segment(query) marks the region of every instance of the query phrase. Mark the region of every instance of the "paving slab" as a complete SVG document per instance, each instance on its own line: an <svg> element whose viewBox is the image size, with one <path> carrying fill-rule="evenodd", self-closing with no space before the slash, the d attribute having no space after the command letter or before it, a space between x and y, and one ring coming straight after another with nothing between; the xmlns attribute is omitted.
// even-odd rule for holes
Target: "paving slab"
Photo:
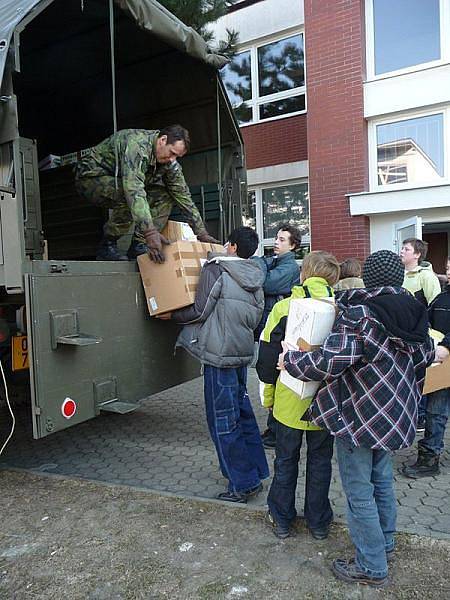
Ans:
<svg viewBox="0 0 450 600"><path fill-rule="evenodd" d="M214 449L207 428L203 403L202 378L189 382L147 398L136 412L125 415L107 413L87 422L40 440L33 440L30 415L25 407L15 409L17 422L15 435L0 459L0 468L17 468L37 472L44 472L172 493L181 497L212 498L224 489L226 483L220 474ZM447 492L450 488L450 431L446 432L446 448L441 460L441 472L440 476L417 480L404 478L400 472L404 464L414 462L417 450L416 446L394 453L395 482L398 501L399 530L439 538L450 539L450 503ZM345 497L342 490L337 465L334 459L330 497L337 522L345 522ZM259 405L257 377L254 370L250 368L248 389L261 431L265 428L266 411ZM303 489L305 477L304 462L300 463L297 509L301 512L304 499ZM7 436L10 423L7 410L2 406L0 410L0 440ZM249 507L264 510L266 502L265 492L249 502ZM272 470L274 452L268 449L267 456ZM270 483L269 479L265 486L266 493Z"/></svg>

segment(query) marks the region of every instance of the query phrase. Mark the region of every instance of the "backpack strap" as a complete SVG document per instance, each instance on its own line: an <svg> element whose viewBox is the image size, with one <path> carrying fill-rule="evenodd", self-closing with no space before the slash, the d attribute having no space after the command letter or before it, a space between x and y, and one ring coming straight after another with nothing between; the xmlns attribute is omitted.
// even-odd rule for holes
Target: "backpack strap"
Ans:
<svg viewBox="0 0 450 600"><path fill-rule="evenodd" d="M302 287L305 293L305 298L311 298L311 295L307 286L305 285L302 286Z"/></svg>

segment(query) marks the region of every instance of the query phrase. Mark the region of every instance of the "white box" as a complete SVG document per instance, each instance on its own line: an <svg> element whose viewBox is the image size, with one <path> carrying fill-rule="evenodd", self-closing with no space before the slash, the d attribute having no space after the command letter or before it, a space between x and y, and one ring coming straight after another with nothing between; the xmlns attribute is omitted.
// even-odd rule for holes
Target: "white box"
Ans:
<svg viewBox="0 0 450 600"><path fill-rule="evenodd" d="M188 223L182 222L173 221L169 220L161 232L162 235L167 238L170 242L181 241L197 241L197 238L192 229Z"/></svg>
<svg viewBox="0 0 450 600"><path fill-rule="evenodd" d="M310 351L320 347L331 331L336 317L336 311L333 298L316 299L306 298L291 301L286 327L285 340L291 350L297 350ZM285 385L303 399L313 397L319 387L320 382L304 382L291 376L285 371L281 371L280 380Z"/></svg>

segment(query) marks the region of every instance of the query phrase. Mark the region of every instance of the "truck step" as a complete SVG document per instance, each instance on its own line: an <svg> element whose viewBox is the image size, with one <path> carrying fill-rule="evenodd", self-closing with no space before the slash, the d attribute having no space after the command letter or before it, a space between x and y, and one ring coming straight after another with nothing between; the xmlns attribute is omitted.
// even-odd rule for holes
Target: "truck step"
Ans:
<svg viewBox="0 0 450 600"><path fill-rule="evenodd" d="M132 412L138 408L139 404L135 403L131 403L119 401L114 401L112 402L106 403L100 406L100 411L111 412L120 414L124 414Z"/></svg>

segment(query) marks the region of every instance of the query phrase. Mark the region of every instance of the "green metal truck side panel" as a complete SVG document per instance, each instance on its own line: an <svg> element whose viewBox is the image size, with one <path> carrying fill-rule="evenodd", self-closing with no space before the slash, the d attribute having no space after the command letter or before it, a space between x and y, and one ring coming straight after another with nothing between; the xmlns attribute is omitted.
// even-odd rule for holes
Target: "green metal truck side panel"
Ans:
<svg viewBox="0 0 450 600"><path fill-rule="evenodd" d="M108 0L81 2L77 0L3 0L0 4L0 87L0 282L0 292L12 332L28 336L34 438L39 438L97 416L101 410L126 411L132 403L200 375L200 365L181 351L173 355L177 331L175 324L150 318L136 262L94 262L107 212L84 201L76 193L71 163L41 171L37 162L51 155L60 156L80 152L110 135L114 127L156 129L177 121L190 129L192 141L190 152L182 161L184 174L210 234L222 239L241 222L241 196L245 191L243 140L217 71L227 60L209 52L203 39L153 0L115 0L112 20ZM67 398L77 404L73 417L61 411ZM123 236L119 248L126 252L130 240ZM114 33L114 53L110 56L111 34ZM21 317L26 307L27 322ZM113 64L117 78L112 78ZM178 211L176 218L185 220Z"/></svg>
<svg viewBox="0 0 450 600"><path fill-rule="evenodd" d="M50 262L40 261L36 265L39 272L26 274L31 336L30 365L32 372L33 390L34 437L39 438L99 415L101 402L116 399L128 402L136 402L152 394L183 382L200 373L199 365L181 351L174 357L174 346L178 329L174 324L149 318L139 273L126 270L136 266L125 264L123 272L106 272L99 266L105 263L68 263L68 273L43 273L45 265L50 266ZM76 311L80 334L101 338L101 342L82 346L59 343L55 345L54 329L56 316ZM70 398L77 403L77 411L71 419L66 419L60 411L65 398Z"/></svg>

